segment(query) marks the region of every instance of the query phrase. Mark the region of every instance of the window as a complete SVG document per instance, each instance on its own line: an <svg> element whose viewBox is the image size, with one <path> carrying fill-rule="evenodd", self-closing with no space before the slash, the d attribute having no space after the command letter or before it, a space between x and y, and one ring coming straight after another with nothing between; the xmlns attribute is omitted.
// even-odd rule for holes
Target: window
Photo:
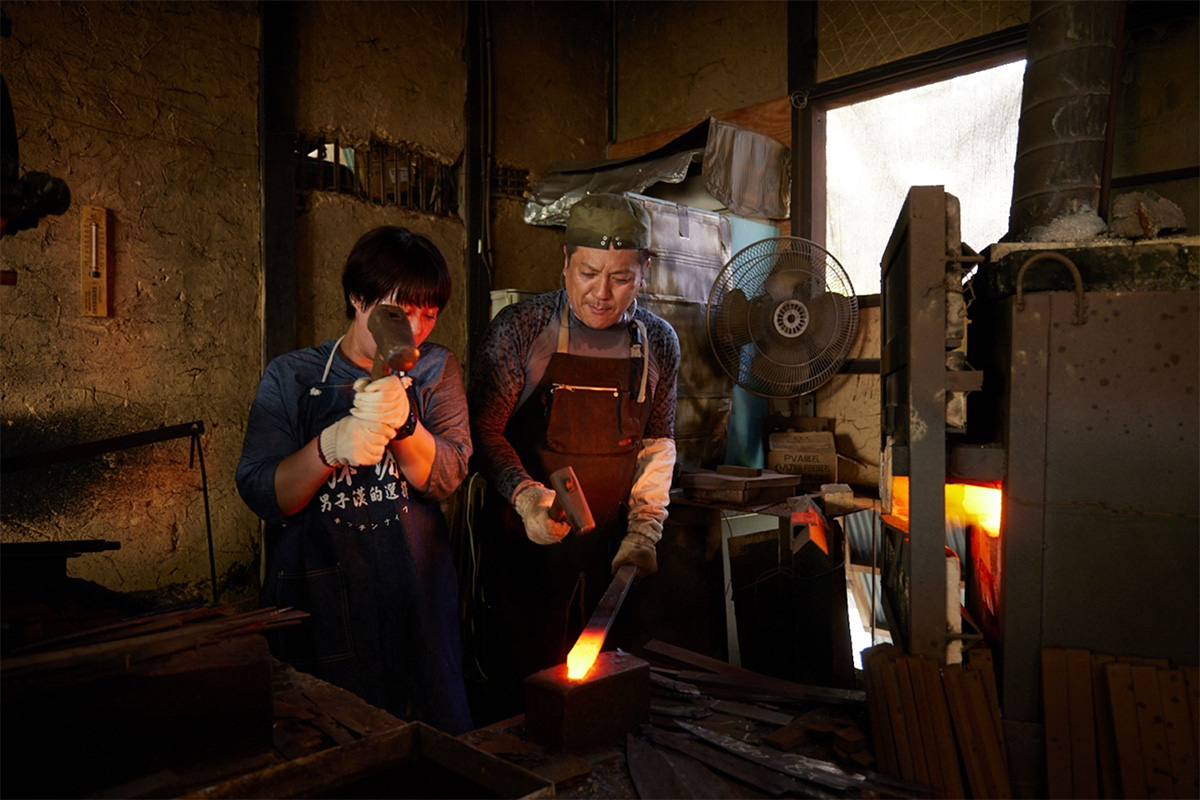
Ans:
<svg viewBox="0 0 1200 800"><path fill-rule="evenodd" d="M826 115L826 247L847 270L857 295L880 292L880 260L910 186L939 184L961 201L962 240L977 252L1007 233L1025 62L1020 60L972 73L827 110Z"/></svg>

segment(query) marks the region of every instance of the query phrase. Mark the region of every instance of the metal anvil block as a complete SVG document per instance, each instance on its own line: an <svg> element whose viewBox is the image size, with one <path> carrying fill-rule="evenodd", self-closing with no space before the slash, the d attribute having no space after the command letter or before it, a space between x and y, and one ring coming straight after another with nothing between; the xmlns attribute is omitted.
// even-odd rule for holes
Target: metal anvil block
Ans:
<svg viewBox="0 0 1200 800"><path fill-rule="evenodd" d="M527 738L549 748L575 753L585 752L623 742L626 734L649 720L651 687L649 663L626 653L606 651L600 653L588 674L581 680L568 679L566 663L529 675L525 680L525 734Z"/></svg>

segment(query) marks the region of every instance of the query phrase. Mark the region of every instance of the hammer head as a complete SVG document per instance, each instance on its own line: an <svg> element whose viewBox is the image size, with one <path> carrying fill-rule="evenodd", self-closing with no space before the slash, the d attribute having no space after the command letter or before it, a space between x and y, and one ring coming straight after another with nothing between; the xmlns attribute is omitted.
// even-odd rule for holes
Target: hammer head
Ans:
<svg viewBox="0 0 1200 800"><path fill-rule="evenodd" d="M549 481L555 492L555 497L551 507L550 514L553 518L566 521L577 534L587 534L595 528L594 519L581 487L572 467L566 465L550 474Z"/></svg>
<svg viewBox="0 0 1200 800"><path fill-rule="evenodd" d="M373 381L383 376L384 365L399 373L408 372L416 362L420 354L415 342L409 321L402 309L396 306L377 304L368 318L368 328L376 343L376 352L371 375Z"/></svg>

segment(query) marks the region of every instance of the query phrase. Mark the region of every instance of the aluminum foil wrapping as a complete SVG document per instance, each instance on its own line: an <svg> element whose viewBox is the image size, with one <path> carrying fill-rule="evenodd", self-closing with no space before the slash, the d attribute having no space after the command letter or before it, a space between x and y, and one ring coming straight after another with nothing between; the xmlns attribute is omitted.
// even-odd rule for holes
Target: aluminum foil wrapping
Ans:
<svg viewBox="0 0 1200 800"><path fill-rule="evenodd" d="M687 176L690 164L701 159L703 151L695 148L648 161L631 162L607 168L552 173L538 183L533 192L533 198L526 203L523 220L528 224L542 226L565 226L571 207L586 194L605 193L640 193L655 183L681 183Z"/></svg>

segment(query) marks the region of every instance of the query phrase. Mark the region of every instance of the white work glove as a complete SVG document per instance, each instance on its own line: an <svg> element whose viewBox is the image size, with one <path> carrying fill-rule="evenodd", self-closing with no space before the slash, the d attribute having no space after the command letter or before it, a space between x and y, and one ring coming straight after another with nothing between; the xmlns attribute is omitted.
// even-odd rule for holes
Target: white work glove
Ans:
<svg viewBox="0 0 1200 800"><path fill-rule="evenodd" d="M395 429L378 422L370 422L351 416L346 416L322 430L318 443L321 459L328 465L368 466L377 464L382 458L388 444L395 435Z"/></svg>
<svg viewBox="0 0 1200 800"><path fill-rule="evenodd" d="M549 514L556 493L539 483L534 483L519 492L514 499L514 505L524 524L527 537L536 544L549 545L558 543L570 530L569 524L551 518Z"/></svg>
<svg viewBox="0 0 1200 800"><path fill-rule="evenodd" d="M634 564L637 568L637 578L642 578L653 573L657 570L657 564L655 544L650 538L641 534L630 532L624 537L612 562L612 573L615 575L619 567L625 564Z"/></svg>
<svg viewBox="0 0 1200 800"><path fill-rule="evenodd" d="M355 381L354 386L355 392L354 405L350 412L353 416L366 422L381 422L395 429L402 428L407 421L410 413L410 405L407 388L413 381L408 375L403 378L392 374L370 382L365 377Z"/></svg>
<svg viewBox="0 0 1200 800"><path fill-rule="evenodd" d="M655 438L642 440L636 459L634 478L628 501L627 531L645 536L652 547L661 537L663 526L666 517L676 455L675 441L670 438Z"/></svg>

